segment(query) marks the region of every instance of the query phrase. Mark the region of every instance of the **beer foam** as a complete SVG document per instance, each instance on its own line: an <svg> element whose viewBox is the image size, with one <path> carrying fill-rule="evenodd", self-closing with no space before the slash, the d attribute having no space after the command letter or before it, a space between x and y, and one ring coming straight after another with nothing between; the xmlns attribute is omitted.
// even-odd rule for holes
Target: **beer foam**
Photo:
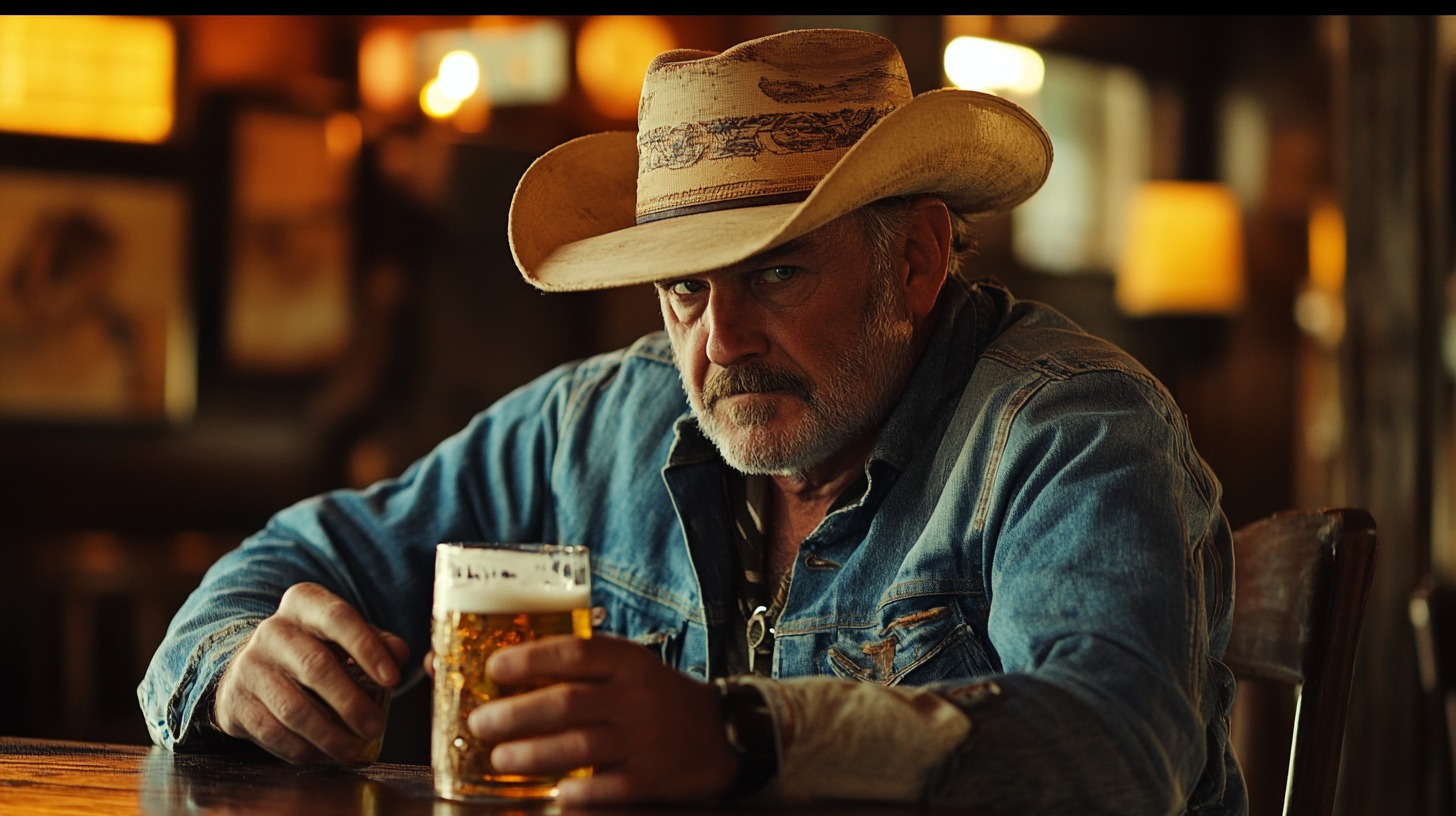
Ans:
<svg viewBox="0 0 1456 816"><path fill-rule="evenodd" d="M437 582L434 603L436 613L457 612L480 614L508 614L562 611L590 607L590 592L586 585L557 588L537 588L518 586L507 583L483 581Z"/></svg>
<svg viewBox="0 0 1456 816"><path fill-rule="evenodd" d="M438 550L435 579L434 608L435 613L460 612L479 614L514 614L532 612L555 612L590 607L589 560L581 547L569 552L548 552L502 548L474 548L462 545L442 544Z"/></svg>

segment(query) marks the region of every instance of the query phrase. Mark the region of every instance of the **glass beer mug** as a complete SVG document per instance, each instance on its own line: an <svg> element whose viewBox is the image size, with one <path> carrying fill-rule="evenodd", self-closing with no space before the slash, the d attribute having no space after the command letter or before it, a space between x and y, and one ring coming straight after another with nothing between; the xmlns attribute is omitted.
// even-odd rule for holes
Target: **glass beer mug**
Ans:
<svg viewBox="0 0 1456 816"><path fill-rule="evenodd" d="M590 638L590 571L588 550L583 546L540 544L447 543L437 546L432 632L435 671L432 722L432 763L436 793L450 800L546 799L556 796L559 777L496 773L489 760L492 745L472 737L466 723L470 711L487 701L528 691L539 686L500 686L487 677L484 663L497 648L553 635L569 634ZM571 775L586 775L590 769L580 769Z"/></svg>

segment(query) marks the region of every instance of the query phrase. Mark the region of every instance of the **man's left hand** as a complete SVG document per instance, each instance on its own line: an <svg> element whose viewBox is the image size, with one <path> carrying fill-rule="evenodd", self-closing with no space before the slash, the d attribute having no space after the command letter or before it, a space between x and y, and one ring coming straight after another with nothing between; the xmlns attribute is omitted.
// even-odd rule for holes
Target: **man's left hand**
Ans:
<svg viewBox="0 0 1456 816"><path fill-rule="evenodd" d="M499 684L521 684L555 679L562 682L477 707L469 716L468 727L480 739L497 744L490 757L497 770L508 773L554 774L592 765L592 777L564 779L560 787L561 801L577 804L699 800L713 798L728 790L739 761L724 737L719 695L713 687L677 673L640 645L621 638L598 636L588 639L554 637L502 649L490 658L486 669Z"/></svg>

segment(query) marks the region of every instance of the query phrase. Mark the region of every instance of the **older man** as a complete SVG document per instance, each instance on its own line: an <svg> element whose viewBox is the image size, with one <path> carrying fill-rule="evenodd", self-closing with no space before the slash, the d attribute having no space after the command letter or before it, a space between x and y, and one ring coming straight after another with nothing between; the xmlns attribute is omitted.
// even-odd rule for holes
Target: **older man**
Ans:
<svg viewBox="0 0 1456 816"><path fill-rule="evenodd" d="M1247 805L1225 729L1234 681L1218 660L1228 636L1232 577L1229 532L1213 479L1166 391L1133 360L1040 304L1018 301L995 282L965 282L954 271L969 219L1013 207L1038 189L1052 161L1048 137L1026 112L994 96L946 89L911 98L900 56L887 40L859 31L801 31L754 40L719 54L678 50L658 57L645 78L638 133L588 135L545 154L523 177L511 209L510 240L523 275L545 291L653 284L666 328L626 349L559 368L505 398L394 481L299 503L219 563L178 615L139 692L155 740L178 750L243 738L291 761L350 761L383 727L383 715L348 678L328 644L337 644L384 686L399 683L408 655L426 651L433 544L448 540L562 540L591 546L599 638L546 640L498 651L488 667L499 682L568 681L477 708L468 722L503 772L548 773L591 764L595 774L562 783L563 799L587 803L745 796L953 802L992 812L1243 813Z"/></svg>

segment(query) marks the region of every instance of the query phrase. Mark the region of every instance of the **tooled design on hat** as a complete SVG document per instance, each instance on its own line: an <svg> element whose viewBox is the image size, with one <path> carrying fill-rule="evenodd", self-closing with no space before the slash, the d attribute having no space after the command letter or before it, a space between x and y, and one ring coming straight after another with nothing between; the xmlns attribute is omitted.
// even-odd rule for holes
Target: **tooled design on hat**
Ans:
<svg viewBox="0 0 1456 816"><path fill-rule="evenodd" d="M796 79L774 80L765 77L759 81L759 89L769 98L782 104L799 104L836 99L842 102L873 102L883 100L887 94L884 88L897 86L905 81L905 77L900 73L889 71L882 67L875 68L829 83L810 83Z"/></svg>
<svg viewBox="0 0 1456 816"><path fill-rule="evenodd" d="M639 168L643 171L688 169L703 159L754 158L765 152L783 154L848 148L894 107L884 106L841 110L827 113L793 112L746 117L733 117L653 129L639 136Z"/></svg>

